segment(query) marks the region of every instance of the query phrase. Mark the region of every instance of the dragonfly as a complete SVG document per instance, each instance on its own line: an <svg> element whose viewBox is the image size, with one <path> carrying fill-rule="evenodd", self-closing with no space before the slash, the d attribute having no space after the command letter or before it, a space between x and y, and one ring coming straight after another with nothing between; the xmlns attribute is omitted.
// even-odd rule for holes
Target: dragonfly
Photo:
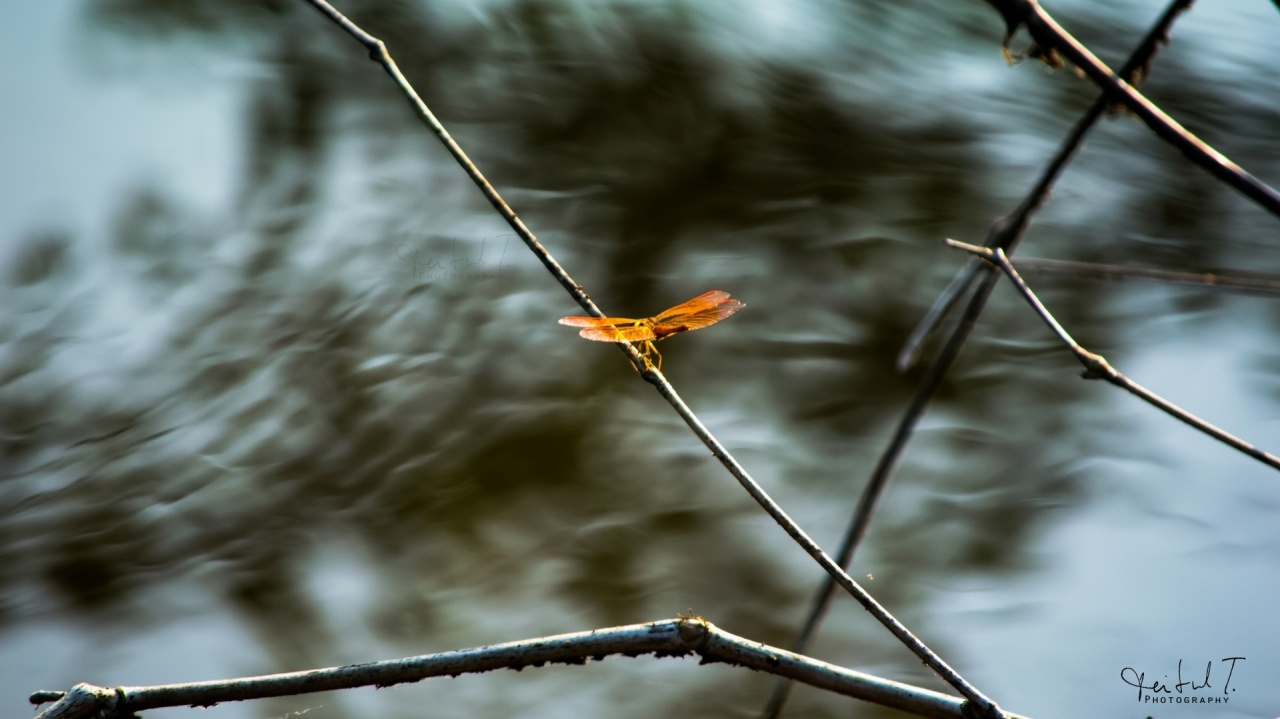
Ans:
<svg viewBox="0 0 1280 719"><path fill-rule="evenodd" d="M653 343L673 335L710 326L732 315L745 306L741 301L731 298L728 292L721 290L712 290L651 317L638 319L610 317L572 316L560 318L559 323L568 326L581 327L580 336L586 339L605 342L642 343L641 353L648 370L655 366L651 358L656 359L656 369L661 370L661 356Z"/></svg>

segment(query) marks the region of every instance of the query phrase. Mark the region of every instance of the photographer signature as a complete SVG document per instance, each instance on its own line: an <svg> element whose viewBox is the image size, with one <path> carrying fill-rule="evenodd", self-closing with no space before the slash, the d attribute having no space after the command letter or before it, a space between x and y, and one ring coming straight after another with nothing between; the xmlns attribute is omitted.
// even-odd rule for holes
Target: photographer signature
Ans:
<svg viewBox="0 0 1280 719"><path fill-rule="evenodd" d="M1213 662L1211 661L1206 664L1203 681L1199 682L1191 679L1182 680L1182 660L1178 659L1177 683L1169 685L1166 681L1152 680L1147 684L1145 672L1139 673L1135 668L1125 667L1121 672L1121 679L1130 686L1138 688L1138 701L1144 701L1144 691L1153 695L1178 693L1182 694L1212 688L1211 677ZM1229 686L1237 661L1243 661L1246 657L1228 657L1219 661L1227 665L1225 681L1222 686L1223 696L1229 691ZM1146 696L1149 702L1154 697Z"/></svg>

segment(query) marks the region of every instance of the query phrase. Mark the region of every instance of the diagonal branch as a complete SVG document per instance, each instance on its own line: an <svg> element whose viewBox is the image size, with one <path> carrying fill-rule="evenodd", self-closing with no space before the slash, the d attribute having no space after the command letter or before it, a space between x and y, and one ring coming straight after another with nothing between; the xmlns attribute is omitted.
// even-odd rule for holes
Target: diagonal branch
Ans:
<svg viewBox="0 0 1280 719"><path fill-rule="evenodd" d="M922 381L895 429L889 444L882 453L860 497L839 549L838 560L842 568L847 568L864 536L877 503L919 419L968 338L998 279L988 266L975 258L967 263L912 334L898 358L899 369L904 369L914 363L917 351L927 337L968 290L978 283L962 317ZM1108 104L1108 97L1104 93L1075 125L1026 197L1013 212L994 223L988 233L985 245L1008 248L1011 253L1028 227L1031 217L1040 209L1058 178ZM1172 23L1193 0L1173 0L1147 33L1126 62L1122 71L1126 77L1149 65L1161 40L1167 39ZM834 595L834 582L827 577L813 597L806 619L792 649L800 653L806 653ZM791 687L789 680L779 680L762 714L767 719L777 719L787 700Z"/></svg>
<svg viewBox="0 0 1280 719"><path fill-rule="evenodd" d="M1082 145L1086 136L1110 105L1110 96L1105 91L1077 122L1031 190L1015 210L991 225L984 246L1002 248L1012 253L1028 227L1031 219L1040 209L1067 165ZM935 302L905 344L898 358L899 370L905 370L914 364L918 352L927 338L938 326L962 294L970 288L980 269L986 266L975 258L970 260ZM1173 22L1192 4L1193 0L1173 0L1144 37L1121 68L1120 75L1129 79L1150 66L1160 42L1167 42Z"/></svg>
<svg viewBox="0 0 1280 719"><path fill-rule="evenodd" d="M1033 309L1085 367L1084 379L1102 379L1126 390L1190 426L1275 469L1280 469L1280 457L1264 452L1253 445L1197 417L1129 379L1110 365L1102 356L1082 348L1057 321L1020 276L1001 248L991 249L947 239L950 246L967 251L995 265L1011 280L1015 287Z"/></svg>
<svg viewBox="0 0 1280 719"><path fill-rule="evenodd" d="M691 411L660 371L647 364L631 344L618 343L642 374L674 408L700 439L761 507L843 588L929 667L973 704L978 716L1000 716L999 707L961 676L915 636L856 582L811 539L769 496ZM420 118L442 142L490 202L559 282L581 306L594 316L604 316L582 287L572 279L528 229L449 134L401 73L383 42L363 30L324 0L306 0L368 49L371 59L383 66L409 101Z"/></svg>
<svg viewBox="0 0 1280 719"><path fill-rule="evenodd" d="M1111 99L1121 102L1159 136L1179 149L1191 160L1253 200L1275 215L1280 216L1280 193L1247 172L1179 124L1108 67L1066 31L1034 0L986 0L1004 16L1009 31L1007 39L1019 25L1025 26L1038 45L1059 51L1093 80Z"/></svg>
<svg viewBox="0 0 1280 719"><path fill-rule="evenodd" d="M839 549L838 559L841 567L847 569L866 532L878 501L916 425L973 328L996 282L997 274L987 272L969 302L959 324L922 381L896 428L888 446L882 453L860 497ZM804 624L792 647L793 651L803 654L808 650L834 596L835 583L829 575L823 581L813 598ZM778 680L762 714L767 719L773 719L779 716L789 696L792 685L789 679Z"/></svg>
<svg viewBox="0 0 1280 719"><path fill-rule="evenodd" d="M702 656L702 663L722 662L787 677L822 689L926 717L967 719L966 702L960 698L846 669L746 639L724 631L699 617L683 618L574 633L400 659L253 677L157 686L108 688L79 683L68 692L37 692L31 696L31 703L55 702L35 719L88 719L94 716L128 716L134 712L165 707L207 707L222 703L372 686L379 688L436 677L543 666L548 663L580 665L612 655L669 657ZM1000 714L1007 719L1023 719L1013 714Z"/></svg>

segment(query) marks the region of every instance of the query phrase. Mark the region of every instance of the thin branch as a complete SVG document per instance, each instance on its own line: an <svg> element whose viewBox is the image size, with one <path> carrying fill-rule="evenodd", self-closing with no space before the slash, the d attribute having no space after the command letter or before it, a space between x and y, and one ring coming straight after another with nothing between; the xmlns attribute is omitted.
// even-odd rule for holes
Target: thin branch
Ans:
<svg viewBox="0 0 1280 719"><path fill-rule="evenodd" d="M912 633L869 594L786 514L750 476L734 457L725 450L675 392L668 382L653 383L695 433L756 501L828 574L832 582L845 590L931 669L979 708L978 714L982 716L999 716L1001 712L997 705L970 684Z"/></svg>
<svg viewBox="0 0 1280 719"><path fill-rule="evenodd" d="M1280 457L1264 452L1253 445L1195 416L1134 382L1112 367L1102 356L1082 348L1057 321L1020 276L1004 252L998 248L994 250L951 240L946 240L950 246L967 251L992 263L1001 269L1032 308L1085 367L1085 379L1103 379L1126 390L1192 427L1275 469L1280 469Z"/></svg>
<svg viewBox="0 0 1280 719"><path fill-rule="evenodd" d="M208 707L224 702L259 699L372 686L379 688L436 677L543 666L549 663L579 665L611 655L673 657L700 655L703 663L722 662L787 677L832 692L927 717L967 719L966 702L959 698L846 669L739 637L719 629L702 618L683 618L540 638L408 658L237 679L141 687L100 687L81 683L66 692L35 692L30 699L33 704L55 701L35 719L87 719L101 711L103 716L126 717L135 712L166 707ZM1001 714L1009 719L1021 719L1015 715Z"/></svg>
<svg viewBox="0 0 1280 719"><path fill-rule="evenodd" d="M1021 273L1067 274L1102 279L1146 279L1166 282L1266 292L1280 292L1280 279L1273 276L1254 276L1234 274L1181 272L1142 267L1052 259L1021 257L1017 263Z"/></svg>
<svg viewBox="0 0 1280 719"><path fill-rule="evenodd" d="M383 41L369 34L324 0L305 0L339 26L367 49L372 60L383 67L409 102L417 115L438 138L492 205L562 286L582 307L594 316L604 316L582 287L573 280L525 225L452 137L402 74Z"/></svg>
<svg viewBox="0 0 1280 719"><path fill-rule="evenodd" d="M927 340L951 311L965 292L969 290L982 264L972 259L956 273L950 283L939 295L909 336L899 353L896 364L899 372L906 372L916 364L920 351ZM996 243L1004 241L1010 244L1016 244L1017 238L1003 231L997 233L996 228L1005 226L1003 219L993 224L989 229L986 244ZM1014 237L1008 241L1003 240L1004 236Z"/></svg>
<svg viewBox="0 0 1280 719"><path fill-rule="evenodd" d="M674 408L702 441L766 512L826 571L867 610L938 675L974 704L979 716L1000 716L999 707L961 676L915 636L862 588L811 539L767 494L690 410L661 372L645 363L637 350L631 344L619 343L642 374ZM364 31L323 0L304 0L318 9L369 50L371 59L382 65L411 103L419 117L442 142L492 204L565 289L593 316L604 316L585 292L551 256L456 143L400 72L383 42Z"/></svg>
<svg viewBox="0 0 1280 719"><path fill-rule="evenodd" d="M1182 126L1115 73L1065 30L1033 0L986 0L1004 15L1011 33L1019 25L1025 25L1039 46L1058 50L1086 74L1114 100L1119 100L1159 136L1179 149L1191 160L1253 200L1275 215L1280 216L1280 193L1247 172Z"/></svg>
<svg viewBox="0 0 1280 719"><path fill-rule="evenodd" d="M919 419L968 338L994 287L997 278L989 266L974 258L962 269L910 338L899 357L899 368L904 369L914 363L916 353L926 337L975 282L979 281L962 317L918 388L910 404L896 427L890 443L881 455L859 500L841 543L837 561L846 569L864 536L877 503ZM1064 168L1082 144L1084 138L1107 107L1107 96L1103 94L1075 125L1029 193L1013 212L992 224L985 244L1013 249L1022 237L1033 215L1041 207ZM1149 64L1160 41L1167 38L1173 22L1190 4L1191 0L1173 0L1141 41L1123 67L1126 77ZM799 653L806 653L834 595L834 582L826 578L814 597L802 629L792 648ZM791 689L790 681L778 681L764 711L765 719L777 719L785 705Z"/></svg>
<svg viewBox="0 0 1280 719"><path fill-rule="evenodd" d="M1031 190L1015 210L992 225L983 246L1004 248L1009 254L1014 251L1035 213L1041 208L1064 169L1082 145L1086 136L1110 105L1111 96L1104 92L1075 124ZM902 372L913 365L924 342L934 331L959 298L972 284L981 263L976 258L970 260L938 298L906 342L898 357L898 367ZM1124 78L1132 77L1151 64L1160 42L1167 42L1173 22L1192 4L1193 0L1172 0L1123 65L1120 73Z"/></svg>
<svg viewBox="0 0 1280 719"><path fill-rule="evenodd" d="M841 543L838 558L841 567L847 569L866 532L878 501L916 425L973 328L995 284L996 276L989 266L979 263L983 279L967 306L959 324L922 381L897 426L887 448L882 452L869 480L861 495ZM828 576L815 594L803 627L792 646L793 651L803 654L808 650L834 596L835 582ZM772 719L780 715L791 691L791 680L781 679L777 683L761 716Z"/></svg>
<svg viewBox="0 0 1280 719"><path fill-rule="evenodd" d="M997 278L988 265L974 258L969 261L935 303L908 340L898 358L898 367L903 371L913 364L924 341L966 292L978 283L964 314L918 388L862 493L841 543L837 561L846 569L865 534L876 505L919 419L968 338L994 287ZM985 244L1013 251L1029 224L1032 216L1040 209L1061 173L1083 143L1084 138L1108 106L1108 95L1102 94L1077 123L1017 209L991 225ZM1149 66L1161 40L1167 41L1173 22L1191 4L1192 0L1172 0L1126 61L1121 73L1128 77ZM834 582L826 578L812 600L808 614L793 647L799 654L807 651L826 613L834 594ZM779 680L763 712L764 719L776 719L781 713L792 687L788 680Z"/></svg>

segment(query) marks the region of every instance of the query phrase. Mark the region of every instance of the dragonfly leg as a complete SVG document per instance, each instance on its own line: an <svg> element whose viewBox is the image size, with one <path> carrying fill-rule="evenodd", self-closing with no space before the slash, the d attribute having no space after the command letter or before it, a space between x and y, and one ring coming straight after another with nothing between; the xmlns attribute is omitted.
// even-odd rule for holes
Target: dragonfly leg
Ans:
<svg viewBox="0 0 1280 719"><path fill-rule="evenodd" d="M646 370L651 369L656 369L661 372L662 358L653 341L644 341L642 349L642 353L646 366ZM652 358L656 358L656 365L655 363Z"/></svg>

